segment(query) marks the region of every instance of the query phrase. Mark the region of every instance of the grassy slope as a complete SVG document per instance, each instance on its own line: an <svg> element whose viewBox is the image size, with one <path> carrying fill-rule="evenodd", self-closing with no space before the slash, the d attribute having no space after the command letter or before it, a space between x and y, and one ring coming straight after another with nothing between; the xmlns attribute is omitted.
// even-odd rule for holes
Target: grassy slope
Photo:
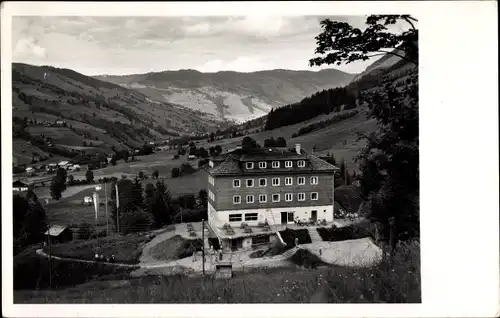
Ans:
<svg viewBox="0 0 500 318"><path fill-rule="evenodd" d="M144 141L157 140L162 140L168 137L165 131L177 133L196 131L203 129L214 129L219 127L220 123L207 116L167 103L150 103L145 96L133 90L128 90L117 85L97 80L69 70L49 67L40 67L23 64L13 64L13 116L52 123L59 118L67 119L68 125L73 126L73 130L52 127L32 126L27 130L34 135L44 134L55 138L55 144L73 147L83 146L83 142L91 141L99 147L107 151L113 145L119 147L122 142L129 145L140 146ZM129 129L128 134L119 139L108 131L115 121L122 123L133 129ZM14 155L25 163L26 153L22 153L22 149L14 148ZM147 134L132 130L147 127ZM27 101L19 96L23 94L35 101ZM98 106L98 103L108 105L113 103L114 107ZM19 146L16 141L14 147ZM49 75L44 78L45 73Z"/></svg>
<svg viewBox="0 0 500 318"><path fill-rule="evenodd" d="M150 276L128 280L92 282L59 291L20 291L14 293L15 302L32 303L233 303L376 303L384 302L391 303L421 303L420 280L420 252L418 244L401 247L391 264L386 262L367 268L350 268L338 266L324 267L308 270L297 268L261 269L236 273L232 280L213 280L209 278L177 276Z"/></svg>
<svg viewBox="0 0 500 318"><path fill-rule="evenodd" d="M367 133L373 131L376 127L376 122L372 119L368 119L365 110L355 116L321 129L295 138L291 138L292 134L297 132L300 128L319 121L324 120L336 115L337 113L319 116L304 122L268 131L263 131L247 135L257 141L260 145L264 145L264 140L272 137L276 138L282 135L287 141L287 145L293 147L294 144L299 143L303 149L311 153L313 146L316 146L316 155L322 155L332 151L338 161L343 157L347 162L347 167L352 170L356 166L353 159L357 152L364 144L362 141L358 142L356 132ZM202 146L207 147L217 145L221 145L224 150L234 148L241 143L242 137L236 137L212 142Z"/></svg>
<svg viewBox="0 0 500 318"><path fill-rule="evenodd" d="M258 109L268 111L273 107L277 107L297 101L315 92L323 89L345 85L355 76L335 69L330 69L317 72L307 71L274 70L244 73L228 71L213 73L203 73L191 70L168 71L162 72L121 76L96 76L96 78L118 84L127 85L156 100L178 101L182 104L193 109L199 109L218 115L224 114L227 118L236 117L243 120L261 113Z"/></svg>
<svg viewBox="0 0 500 318"><path fill-rule="evenodd" d="M97 250L105 256L115 255L115 259L117 263L135 264L139 263L139 258L142 252L142 245L146 243L154 237L141 233L135 233L122 236L117 236L86 240L78 240L62 244L56 244L52 246L52 254L61 257L74 258L88 260L93 260ZM48 254L48 247L44 247L44 251Z"/></svg>

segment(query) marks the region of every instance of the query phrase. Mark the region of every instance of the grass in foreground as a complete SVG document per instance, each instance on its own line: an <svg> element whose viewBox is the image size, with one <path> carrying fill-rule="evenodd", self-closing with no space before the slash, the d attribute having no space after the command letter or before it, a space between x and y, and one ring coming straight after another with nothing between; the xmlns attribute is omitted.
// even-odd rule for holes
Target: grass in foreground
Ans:
<svg viewBox="0 0 500 318"><path fill-rule="evenodd" d="M52 289L61 289L70 286L76 286L90 281L101 280L126 279L133 268L118 267L103 263L93 264L52 260L51 264L52 284ZM47 259L36 254L36 247L31 247L14 256L13 277L14 290L20 290L25 289L29 293L36 292L35 289L45 289L49 287L49 263Z"/></svg>
<svg viewBox="0 0 500 318"><path fill-rule="evenodd" d="M420 278L420 251L418 242L401 246L391 262L385 261L378 265L366 268L352 268L337 266L321 266L311 270L299 268L280 268L264 270L260 269L236 273L232 280L215 280L211 278L178 276L150 276L118 282L114 281L102 281L88 283L60 291L27 292L29 291L15 292L14 297L16 302L37 303L308 303L312 302L331 303L421 303Z"/></svg>
<svg viewBox="0 0 500 318"><path fill-rule="evenodd" d="M65 243L52 245L52 254L61 257L74 258L88 260L93 260L98 247L99 253L108 256L115 255L115 261L118 263L135 264L139 263L139 258L142 252L142 245L151 240L154 236L141 233L135 233L122 236L107 237L103 238L86 240L78 240ZM44 246L43 250L48 254L48 246Z"/></svg>

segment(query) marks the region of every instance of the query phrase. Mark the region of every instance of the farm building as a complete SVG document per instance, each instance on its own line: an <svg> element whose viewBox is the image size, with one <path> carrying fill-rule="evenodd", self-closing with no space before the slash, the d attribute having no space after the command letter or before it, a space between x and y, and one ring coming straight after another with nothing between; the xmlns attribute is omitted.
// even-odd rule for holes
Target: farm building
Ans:
<svg viewBox="0 0 500 318"><path fill-rule="evenodd" d="M44 233L47 239L51 239L50 240L51 243L62 243L70 241L73 239L73 231L69 228L65 226L57 225L53 225Z"/></svg>
<svg viewBox="0 0 500 318"><path fill-rule="evenodd" d="M28 185L25 183L19 180L17 180L13 182L13 191L16 192L20 192L27 191L28 189Z"/></svg>

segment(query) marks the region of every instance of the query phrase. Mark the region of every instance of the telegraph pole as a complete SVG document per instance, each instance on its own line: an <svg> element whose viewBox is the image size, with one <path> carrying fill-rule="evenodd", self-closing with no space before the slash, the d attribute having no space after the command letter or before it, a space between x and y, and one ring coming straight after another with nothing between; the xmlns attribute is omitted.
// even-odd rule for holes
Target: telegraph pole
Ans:
<svg viewBox="0 0 500 318"><path fill-rule="evenodd" d="M204 232L205 228L204 223L204 219L202 219L202 271L204 276L205 274L205 247Z"/></svg>
<svg viewBox="0 0 500 318"><path fill-rule="evenodd" d="M49 257L48 261L49 265L49 288L51 288L52 275L51 264L51 240L50 229L51 227L49 222L48 229L48 233L47 237L48 239L49 253Z"/></svg>
<svg viewBox="0 0 500 318"><path fill-rule="evenodd" d="M108 211L108 204L107 187L107 182L104 183L105 197L105 208L106 226L106 235L109 236L109 228Z"/></svg>

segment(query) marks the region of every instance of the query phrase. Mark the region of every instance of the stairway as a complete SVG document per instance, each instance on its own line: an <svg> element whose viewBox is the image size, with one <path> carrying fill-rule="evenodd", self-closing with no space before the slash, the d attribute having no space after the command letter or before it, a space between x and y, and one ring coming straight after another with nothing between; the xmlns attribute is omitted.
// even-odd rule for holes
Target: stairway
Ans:
<svg viewBox="0 0 500 318"><path fill-rule="evenodd" d="M296 253L299 248L300 247L295 247L293 248L288 250L282 254L281 253L282 257L289 259L287 258L289 258Z"/></svg>
<svg viewBox="0 0 500 318"><path fill-rule="evenodd" d="M322 242L323 241L316 228L308 228L309 235L312 243Z"/></svg>
<svg viewBox="0 0 500 318"><path fill-rule="evenodd" d="M279 224L277 223L272 210L270 209L266 209L265 216L268 221L268 223L270 226L271 232L274 232L277 236L278 240L283 244L286 245L279 232ZM271 221L272 219L272 223Z"/></svg>

